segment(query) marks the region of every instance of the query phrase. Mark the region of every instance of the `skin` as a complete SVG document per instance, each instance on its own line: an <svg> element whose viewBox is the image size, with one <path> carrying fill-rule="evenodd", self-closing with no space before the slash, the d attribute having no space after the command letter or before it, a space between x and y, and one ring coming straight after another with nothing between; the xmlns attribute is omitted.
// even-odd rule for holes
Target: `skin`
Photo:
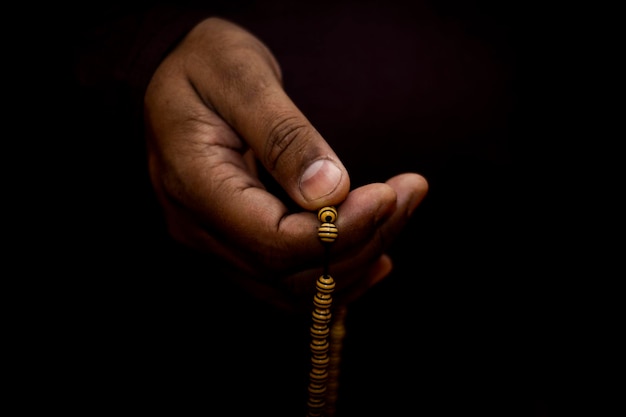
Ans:
<svg viewBox="0 0 626 417"><path fill-rule="evenodd" d="M336 282L334 297L338 303L354 300L390 273L393 264L384 251L401 230L427 192L427 180L415 173L400 174L382 183L373 183L351 190L349 176L340 159L283 90L280 67L266 45L243 28L219 18L210 18L197 25L161 63L149 84L145 98L145 108L150 176L163 208L170 233L177 240L191 248L222 257L228 266L224 272L256 296L279 307L294 310L309 309L316 279L323 271L324 248L317 237L317 209L330 205L337 206L339 238L332 244L330 271ZM268 171L300 210L288 209L287 204L267 189L258 176L258 166Z"/></svg>

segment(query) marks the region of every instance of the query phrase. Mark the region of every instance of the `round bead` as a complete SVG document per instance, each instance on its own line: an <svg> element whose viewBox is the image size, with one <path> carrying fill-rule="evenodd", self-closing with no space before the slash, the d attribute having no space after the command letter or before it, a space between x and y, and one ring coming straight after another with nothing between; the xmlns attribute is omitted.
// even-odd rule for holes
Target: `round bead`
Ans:
<svg viewBox="0 0 626 417"><path fill-rule="evenodd" d="M320 384L310 384L308 388L309 393L316 397L321 397L326 393L327 389L326 385Z"/></svg>
<svg viewBox="0 0 626 417"><path fill-rule="evenodd" d="M329 352L329 342L326 340L321 340L313 339L310 344L310 348L312 353L316 355L320 355Z"/></svg>
<svg viewBox="0 0 626 417"><path fill-rule="evenodd" d="M328 309L324 310L329 313L322 312L325 311L319 308L315 308L315 310L312 315L312 320L314 323L321 324L327 324L330 322L331 318L330 310Z"/></svg>
<svg viewBox="0 0 626 417"><path fill-rule="evenodd" d="M328 326L315 323L311 326L310 331L312 337L319 338L323 338L327 337L330 333L330 329Z"/></svg>
<svg viewBox="0 0 626 417"><path fill-rule="evenodd" d="M313 367L320 368L324 368L328 366L330 362L330 356L328 355L322 354L320 355L313 355L312 359L311 360Z"/></svg>
<svg viewBox="0 0 626 417"><path fill-rule="evenodd" d="M310 380L314 382L315 383L320 383L325 382L328 378L328 372L323 369L319 369L313 368L309 374L310 378Z"/></svg>
<svg viewBox="0 0 626 417"><path fill-rule="evenodd" d="M324 323L330 321L331 317L332 317L331 310L327 308L325 309L315 308L312 313L312 317L315 322L318 323Z"/></svg>
<svg viewBox="0 0 626 417"><path fill-rule="evenodd" d="M338 231L337 227L333 224L328 222L322 224L318 229L318 236L321 241L331 243L335 241L338 236Z"/></svg>
<svg viewBox="0 0 626 417"><path fill-rule="evenodd" d="M316 395L311 395L307 403L309 410L308 417L323 417L322 410L326 405L326 401L324 396Z"/></svg>
<svg viewBox="0 0 626 417"><path fill-rule="evenodd" d="M324 223L333 223L336 221L337 215L337 210L335 207L331 206L321 208L318 212L318 220Z"/></svg>
<svg viewBox="0 0 626 417"><path fill-rule="evenodd" d="M323 309L329 309L332 303L332 296L329 294L318 293L314 296L313 304L314 302L314 306Z"/></svg>
<svg viewBox="0 0 626 417"><path fill-rule="evenodd" d="M316 287L319 292L326 293L324 294L333 292L335 285L334 279L329 275L323 275L318 278L318 279L316 283Z"/></svg>

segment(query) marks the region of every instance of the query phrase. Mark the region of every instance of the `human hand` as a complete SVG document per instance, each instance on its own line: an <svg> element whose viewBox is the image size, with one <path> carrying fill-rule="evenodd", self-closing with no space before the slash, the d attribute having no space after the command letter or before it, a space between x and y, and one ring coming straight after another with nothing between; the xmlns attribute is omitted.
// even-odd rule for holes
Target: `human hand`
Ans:
<svg viewBox="0 0 626 417"><path fill-rule="evenodd" d="M390 273L392 266L385 250L402 228L427 191L427 181L420 175L409 173L396 176L383 183L368 184L351 191L349 175L336 154L283 90L279 65L266 46L243 28L219 18L209 18L197 25L164 60L149 83L145 98L145 111L150 175L165 216L169 231L173 238L189 247L219 256L231 266L229 276L259 297L281 307L292 309L309 308L317 277L321 274L324 249L317 236L317 210L328 205L337 206L339 214L336 223L340 235L332 246L331 274L337 283L334 298L343 303L354 299ZM257 161L269 172L299 210L290 210L287 203L267 189L258 174Z"/></svg>

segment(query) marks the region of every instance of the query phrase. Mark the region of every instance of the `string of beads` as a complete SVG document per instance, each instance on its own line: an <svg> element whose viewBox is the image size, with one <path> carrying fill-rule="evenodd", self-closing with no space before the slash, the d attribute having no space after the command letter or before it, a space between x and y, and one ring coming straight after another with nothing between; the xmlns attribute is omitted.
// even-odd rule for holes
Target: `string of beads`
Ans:
<svg viewBox="0 0 626 417"><path fill-rule="evenodd" d="M341 342L345 334L343 322L345 314L345 307L337 309L335 318L331 326L332 310L332 296L335 286L334 280L329 273L329 246L338 238L338 230L335 224L337 217L337 211L335 207L329 206L318 210L318 220L323 223L318 227L318 237L325 247L324 272L316 281L316 293L313 299L313 304L311 332L311 367L308 390L309 396L307 417L333 417L335 410L335 404L337 399L338 375Z"/></svg>

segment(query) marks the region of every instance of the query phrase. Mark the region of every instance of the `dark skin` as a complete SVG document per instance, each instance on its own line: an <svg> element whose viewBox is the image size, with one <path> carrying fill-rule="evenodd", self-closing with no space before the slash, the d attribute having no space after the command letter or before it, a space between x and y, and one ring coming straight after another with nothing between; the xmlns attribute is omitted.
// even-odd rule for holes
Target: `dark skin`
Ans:
<svg viewBox="0 0 626 417"><path fill-rule="evenodd" d="M384 251L404 226L427 192L427 180L415 173L400 174L382 183L373 183L351 190L348 172L334 151L283 90L279 65L267 47L258 39L240 26L219 18L209 18L198 24L166 58L156 71L148 87L145 99L150 175L165 213L169 231L176 240L199 251L218 255L232 266L231 275L258 297L283 308L297 310L310 307L310 295L321 270L324 248L317 237L317 210L325 206L337 206L339 237L332 247L332 274L337 282L336 297L339 303L354 300L390 273L393 264ZM270 192L259 178L257 164L261 164L301 210L292 210L278 197Z"/></svg>

